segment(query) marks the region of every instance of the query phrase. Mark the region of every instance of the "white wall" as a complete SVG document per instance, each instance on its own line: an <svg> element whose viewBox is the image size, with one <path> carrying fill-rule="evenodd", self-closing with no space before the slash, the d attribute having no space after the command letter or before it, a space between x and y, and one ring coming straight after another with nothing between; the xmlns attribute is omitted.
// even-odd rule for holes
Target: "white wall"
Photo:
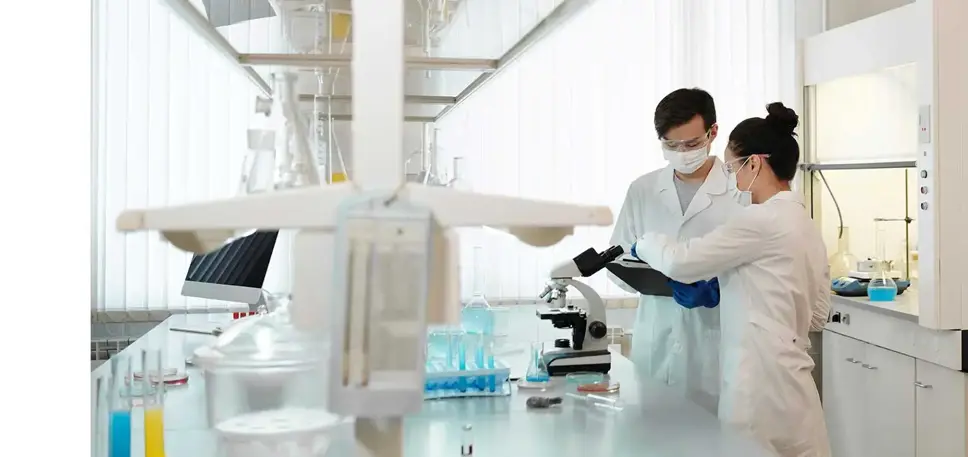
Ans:
<svg viewBox="0 0 968 457"><path fill-rule="evenodd" d="M449 165L451 156L466 156L470 181L476 190L491 193L610 205L616 215L630 181L664 165L653 128L654 107L663 96L676 88L698 86L709 90L717 101L721 138L712 148L720 156L731 128L747 117L764 115L764 105L779 99L794 107L795 80L780 77L794 65L794 21L792 5L764 0L743 2L600 0L579 17L535 48L440 123L441 165ZM552 264L572 257L589 247L606 248L612 228L579 228L575 235L548 249L531 248L501 234L482 231L465 239L462 253L464 293L468 293L475 273L470 269L474 244L484 246L486 287L489 297L532 299L540 291ZM619 296L625 294L599 274L588 281L604 296ZM452 32L458 41L470 34L458 28ZM462 22L460 16L454 24L474 28L479 22ZM487 0L469 0L469 12Z"/></svg>

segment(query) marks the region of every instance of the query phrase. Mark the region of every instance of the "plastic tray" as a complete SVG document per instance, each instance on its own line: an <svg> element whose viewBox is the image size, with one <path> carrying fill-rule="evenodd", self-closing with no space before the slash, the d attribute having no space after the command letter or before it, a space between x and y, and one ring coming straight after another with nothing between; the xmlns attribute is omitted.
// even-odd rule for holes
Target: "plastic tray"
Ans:
<svg viewBox="0 0 968 457"><path fill-rule="evenodd" d="M507 396L511 394L511 390L509 382L510 369L504 361L495 361L495 368L484 368L470 367L465 370L459 370L446 366L443 362L431 360L427 364L427 368L424 397L428 399L491 396Z"/></svg>

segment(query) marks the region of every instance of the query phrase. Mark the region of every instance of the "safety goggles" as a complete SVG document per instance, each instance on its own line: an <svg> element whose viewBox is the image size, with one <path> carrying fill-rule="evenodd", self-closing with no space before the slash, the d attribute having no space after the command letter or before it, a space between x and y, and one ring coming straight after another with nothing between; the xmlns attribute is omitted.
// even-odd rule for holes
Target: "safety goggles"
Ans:
<svg viewBox="0 0 968 457"><path fill-rule="evenodd" d="M738 158L725 162L726 170L731 174L735 174L745 166L754 155L758 155L763 158L767 158L771 157L767 154L756 154L748 156Z"/></svg>
<svg viewBox="0 0 968 457"><path fill-rule="evenodd" d="M711 129L706 131L703 135L691 139L683 140L673 140L662 138L659 139L664 149L676 151L687 151L699 148L705 145L709 139L711 134Z"/></svg>

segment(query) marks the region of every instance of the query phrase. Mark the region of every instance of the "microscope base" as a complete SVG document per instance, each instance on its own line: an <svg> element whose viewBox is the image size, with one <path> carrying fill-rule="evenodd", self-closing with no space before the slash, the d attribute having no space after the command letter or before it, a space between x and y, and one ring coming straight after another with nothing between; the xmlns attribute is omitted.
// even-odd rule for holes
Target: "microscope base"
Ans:
<svg viewBox="0 0 968 457"><path fill-rule="evenodd" d="M550 376L563 376L570 373L583 372L588 372L609 373L611 366L611 355L607 349L603 350L584 350L580 351L568 350L551 351L546 353L542 356Z"/></svg>

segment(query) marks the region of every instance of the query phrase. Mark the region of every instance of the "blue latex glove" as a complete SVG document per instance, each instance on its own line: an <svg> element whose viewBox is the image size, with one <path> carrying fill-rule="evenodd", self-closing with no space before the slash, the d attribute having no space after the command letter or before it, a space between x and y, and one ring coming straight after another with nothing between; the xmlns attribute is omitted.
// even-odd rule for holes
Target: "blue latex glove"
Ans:
<svg viewBox="0 0 968 457"><path fill-rule="evenodd" d="M713 308L718 306L720 295L718 277L707 281L703 280L690 284L686 284L669 279L669 283L673 290L673 298L679 305L689 309L700 307Z"/></svg>

